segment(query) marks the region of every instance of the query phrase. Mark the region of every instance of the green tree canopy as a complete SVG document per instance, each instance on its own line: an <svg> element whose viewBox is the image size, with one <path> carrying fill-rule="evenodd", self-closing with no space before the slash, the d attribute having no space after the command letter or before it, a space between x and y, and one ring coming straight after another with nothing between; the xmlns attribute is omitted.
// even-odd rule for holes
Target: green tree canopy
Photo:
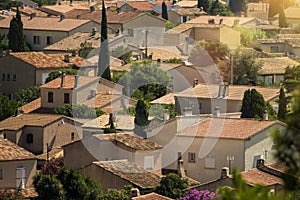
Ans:
<svg viewBox="0 0 300 200"><path fill-rule="evenodd" d="M215 63L219 63L219 61L225 59L226 56L230 57L229 56L229 49L227 45L216 41L208 41L203 40L199 41L199 43L208 53L211 57Z"/></svg>
<svg viewBox="0 0 300 200"><path fill-rule="evenodd" d="M35 86L25 89L18 90L14 96L15 101L18 102L19 106L22 106L40 97L41 97L40 91L39 87Z"/></svg>
<svg viewBox="0 0 300 200"><path fill-rule="evenodd" d="M78 74L78 70L74 69L66 68L68 69L64 68L62 69L58 69L51 71L46 79L45 83L46 82L47 83L61 76L61 73L64 73L66 75L76 75Z"/></svg>
<svg viewBox="0 0 300 200"><path fill-rule="evenodd" d="M97 108L87 107L89 106L83 105L79 105L65 104L65 105L55 108L54 111L57 114L59 114L71 117L80 118L84 119L87 118L95 118L103 114L104 114L104 112Z"/></svg>
<svg viewBox="0 0 300 200"><path fill-rule="evenodd" d="M207 12L210 6L209 0L198 0L197 6L200 10L202 6L203 10L203 11Z"/></svg>
<svg viewBox="0 0 300 200"><path fill-rule="evenodd" d="M146 134L144 130L149 124L150 122L148 119L149 115L147 103L143 100L138 100L135 110L135 116L134 120L135 126L134 131L136 134L141 136L145 138L146 136Z"/></svg>
<svg viewBox="0 0 300 200"><path fill-rule="evenodd" d="M118 47L113 50L111 55L114 57L118 58L124 61L125 65L126 64L131 62L132 53L131 51L128 47L124 47L120 46Z"/></svg>
<svg viewBox="0 0 300 200"><path fill-rule="evenodd" d="M163 0L162 5L162 18L166 20L168 20L168 13L166 4Z"/></svg>
<svg viewBox="0 0 300 200"><path fill-rule="evenodd" d="M266 32L263 31L259 29L253 28L245 28L239 25L236 25L235 24L234 29L239 31L240 32L241 44L242 45L246 47L251 47L252 44L258 40L256 39L266 39L267 37Z"/></svg>
<svg viewBox="0 0 300 200"><path fill-rule="evenodd" d="M251 90L249 89L244 92L244 94L241 110L242 113L241 118L263 118L264 113L266 106L266 104L262 95L254 89Z"/></svg>
<svg viewBox="0 0 300 200"><path fill-rule="evenodd" d="M6 96L0 93L0 121L5 119L15 114L18 107L17 102L13 100L8 100L10 99Z"/></svg>
<svg viewBox="0 0 300 200"><path fill-rule="evenodd" d="M246 12L247 7L246 9L246 7L247 1L243 0L230 0L229 2L229 6L232 12L236 14L241 14L241 12L247 13Z"/></svg>
<svg viewBox="0 0 300 200"><path fill-rule="evenodd" d="M188 187L188 183L186 179L181 178L180 176L176 174L170 173L162 178L160 182L160 185L156 188L156 192L162 195L175 199L177 199L184 196L184 194L183 190L187 188Z"/></svg>
<svg viewBox="0 0 300 200"><path fill-rule="evenodd" d="M230 9L226 4L222 4L219 0L214 0L211 5L207 13L209 14L207 15L218 16L216 15L223 16L233 16L233 14L230 10Z"/></svg>
<svg viewBox="0 0 300 200"><path fill-rule="evenodd" d="M86 41L80 44L80 48L78 49L78 53L80 57L85 58L87 58L88 54L93 50L92 43Z"/></svg>
<svg viewBox="0 0 300 200"><path fill-rule="evenodd" d="M0 51L4 51L9 49L8 44L8 39L5 38L5 33L4 35L0 35Z"/></svg>
<svg viewBox="0 0 300 200"><path fill-rule="evenodd" d="M287 113L287 100L285 96L285 93L284 88L282 85L280 89L279 102L278 118L278 119L282 121L284 121L286 119Z"/></svg>
<svg viewBox="0 0 300 200"><path fill-rule="evenodd" d="M283 84L288 93L290 93L294 91L300 84L300 65L296 65L298 66L288 66L285 71Z"/></svg>
<svg viewBox="0 0 300 200"><path fill-rule="evenodd" d="M288 25L286 17L283 6L281 4L279 7L279 27L284 28L288 27Z"/></svg>

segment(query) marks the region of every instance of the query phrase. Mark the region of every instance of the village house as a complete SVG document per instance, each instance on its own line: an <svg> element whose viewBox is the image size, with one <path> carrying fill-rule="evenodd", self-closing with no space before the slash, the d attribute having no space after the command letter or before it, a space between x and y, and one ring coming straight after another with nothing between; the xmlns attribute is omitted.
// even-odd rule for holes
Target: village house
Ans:
<svg viewBox="0 0 300 200"><path fill-rule="evenodd" d="M22 114L8 118L0 122L0 132L3 138L7 139L30 152L36 155L45 153L56 147L59 147L70 142L77 140L81 137L81 131L80 127L82 124L70 118L61 115L29 113L30 114Z"/></svg>
<svg viewBox="0 0 300 200"><path fill-rule="evenodd" d="M125 159L120 160L102 161L93 162L90 164L81 168L80 170L83 175L88 176L99 183L103 191L106 192L113 189L121 189L127 185L131 185L143 194L151 191L160 184L160 176L156 174L150 172L146 170L142 167L136 164Z"/></svg>
<svg viewBox="0 0 300 200"><path fill-rule="evenodd" d="M14 189L18 188L23 189L32 188L32 179L36 172L37 164L37 160L36 156L23 148L8 140L2 138L0 141L0 186L1 189Z"/></svg>
<svg viewBox="0 0 300 200"><path fill-rule="evenodd" d="M56 54L48 55L41 52L19 52L13 53L9 52L8 54L0 58L0 72L1 76L0 83L0 91L6 95L12 98L15 93L19 90L28 88L34 86L39 86L45 83L46 79L51 71L58 69L65 68L81 69L82 72L87 73L91 73L94 75L92 64L75 54L74 55L66 54Z"/></svg>
<svg viewBox="0 0 300 200"><path fill-rule="evenodd" d="M206 13L197 8L181 8L179 9L172 9L168 11L168 19L171 23L175 24L179 24L184 23L195 18L200 15L204 15Z"/></svg>
<svg viewBox="0 0 300 200"><path fill-rule="evenodd" d="M284 129L285 125L278 121L261 121L250 119L216 118L209 118L189 120L189 125L185 126L178 130L174 129L169 130L164 127L153 135L150 131L149 139L164 146L163 156L162 154L164 170L171 171L177 171L178 165L177 160L183 160L183 166L186 171L186 175L202 183L214 180L219 178L222 167L236 168L243 171L246 171L255 167L257 159L264 157L267 163L271 163L275 162L273 155L274 146L275 144L273 140L269 135L275 128L279 128L280 132ZM176 151L170 147L176 147ZM166 123L166 126L170 125Z"/></svg>
<svg viewBox="0 0 300 200"><path fill-rule="evenodd" d="M137 195L137 196L132 198L132 200L155 200L153 199L162 200L172 200L171 198L163 196L159 194L152 192L153 193L149 193L144 195Z"/></svg>
<svg viewBox="0 0 300 200"><path fill-rule="evenodd" d="M284 10L285 16L289 27L293 29L299 29L300 19L300 14L299 16L300 11L300 7L295 7L291 6L293 7L289 7ZM279 14L278 14L274 16L276 22L279 23Z"/></svg>
<svg viewBox="0 0 300 200"><path fill-rule="evenodd" d="M26 17L22 17L23 27L24 31L23 31L25 39L29 46L31 50L35 51L39 51L43 50L47 46L57 42L77 32L89 32L95 27L100 27L100 25L94 21L90 20L78 19L67 19L63 16L59 17L33 17L35 16ZM7 36L9 30L10 24L12 17L11 17L0 20L0 34Z"/></svg>
<svg viewBox="0 0 300 200"><path fill-rule="evenodd" d="M275 100L279 97L279 89L274 88L269 88L256 86L236 85L221 84L219 85L215 84L207 85L203 84L199 84L183 91L179 93L175 94L175 111L182 115L186 109L190 109L192 115L203 114L216 114L216 112L221 113L232 113L239 112L241 107L245 91L249 89L254 89L261 94L264 98L264 100L268 102L275 107L277 104Z"/></svg>
<svg viewBox="0 0 300 200"><path fill-rule="evenodd" d="M84 166L90 165L93 161L111 161L123 159L127 159L128 161L136 164L148 171L161 176L162 160L161 153L162 147L159 145L147 139L128 133L113 133L111 134L94 134L91 136L85 136L82 140L78 140L72 143L63 146L64 154L64 163L66 167L73 167L78 169ZM76 159L76 158L80 157L80 160Z"/></svg>
<svg viewBox="0 0 300 200"><path fill-rule="evenodd" d="M197 8L198 2L199 1L195 1L191 0L192 1L180 1L176 2L175 6L176 5L179 6L181 8Z"/></svg>

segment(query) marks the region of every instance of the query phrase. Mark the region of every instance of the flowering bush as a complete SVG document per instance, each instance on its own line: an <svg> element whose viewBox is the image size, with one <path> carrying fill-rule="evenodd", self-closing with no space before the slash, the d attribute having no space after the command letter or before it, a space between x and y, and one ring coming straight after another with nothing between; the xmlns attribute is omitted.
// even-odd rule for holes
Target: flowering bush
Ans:
<svg viewBox="0 0 300 200"><path fill-rule="evenodd" d="M49 160L49 161L44 164L44 165L41 169L42 174L45 175L52 175L50 176L58 174L59 169L62 167L63 167L63 158L61 157L59 157L54 159L53 158Z"/></svg>
<svg viewBox="0 0 300 200"><path fill-rule="evenodd" d="M193 189L191 190L187 192L186 192L184 197L179 198L179 200L210 200L216 197L217 196L215 192L211 192L207 190L201 191L200 192L195 189Z"/></svg>

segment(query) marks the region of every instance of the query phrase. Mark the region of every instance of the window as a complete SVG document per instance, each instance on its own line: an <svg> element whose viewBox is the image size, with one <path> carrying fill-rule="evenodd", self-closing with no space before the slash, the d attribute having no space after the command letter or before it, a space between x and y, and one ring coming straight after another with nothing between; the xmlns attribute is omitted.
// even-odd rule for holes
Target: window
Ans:
<svg viewBox="0 0 300 200"><path fill-rule="evenodd" d="M47 44L48 45L54 44L53 43L53 37L49 36L47 36L47 42L46 40Z"/></svg>
<svg viewBox="0 0 300 200"><path fill-rule="evenodd" d="M144 166L146 170L153 170L154 166L154 156L145 156L144 159Z"/></svg>
<svg viewBox="0 0 300 200"><path fill-rule="evenodd" d="M133 29L128 29L127 33L128 31L128 36L131 37L135 36L134 35Z"/></svg>
<svg viewBox="0 0 300 200"><path fill-rule="evenodd" d="M38 44L40 44L40 36L33 36L33 43L37 45Z"/></svg>
<svg viewBox="0 0 300 200"><path fill-rule="evenodd" d="M2 74L2 81L5 81L6 76L4 75L6 74Z"/></svg>
<svg viewBox="0 0 300 200"><path fill-rule="evenodd" d="M188 17L189 16L181 16L181 23L184 23L189 20Z"/></svg>
<svg viewBox="0 0 300 200"><path fill-rule="evenodd" d="M73 131L71 134L71 140L73 141L75 137L75 135Z"/></svg>
<svg viewBox="0 0 300 200"><path fill-rule="evenodd" d="M214 169L215 167L215 156L209 155L205 158L205 168L210 168Z"/></svg>
<svg viewBox="0 0 300 200"><path fill-rule="evenodd" d="M270 48L270 52L273 53L278 53L279 51L279 50L278 46L271 46Z"/></svg>
<svg viewBox="0 0 300 200"><path fill-rule="evenodd" d="M3 135L3 139L6 139L7 137L5 133Z"/></svg>
<svg viewBox="0 0 300 200"><path fill-rule="evenodd" d="M20 168L16 168L16 187L18 188L25 189L26 181L26 171L24 167Z"/></svg>
<svg viewBox="0 0 300 200"><path fill-rule="evenodd" d="M4 169L0 168L0 179L3 179L3 170Z"/></svg>
<svg viewBox="0 0 300 200"><path fill-rule="evenodd" d="M188 162L195 162L195 157L196 159L195 153L193 153L189 152L188 155Z"/></svg>
<svg viewBox="0 0 300 200"><path fill-rule="evenodd" d="M10 81L10 74L7 74L7 81Z"/></svg>
<svg viewBox="0 0 300 200"><path fill-rule="evenodd" d="M53 92L48 92L48 103L53 103Z"/></svg>
<svg viewBox="0 0 300 200"><path fill-rule="evenodd" d="M29 133L26 135L26 140L28 144L32 144L33 142L33 134Z"/></svg>
<svg viewBox="0 0 300 200"><path fill-rule="evenodd" d="M177 152L177 156L178 160L182 160L182 152Z"/></svg>
<svg viewBox="0 0 300 200"><path fill-rule="evenodd" d="M16 81L17 76L15 75L17 74L13 74L13 81Z"/></svg>
<svg viewBox="0 0 300 200"><path fill-rule="evenodd" d="M70 97L69 93L64 93L64 103L70 103Z"/></svg>

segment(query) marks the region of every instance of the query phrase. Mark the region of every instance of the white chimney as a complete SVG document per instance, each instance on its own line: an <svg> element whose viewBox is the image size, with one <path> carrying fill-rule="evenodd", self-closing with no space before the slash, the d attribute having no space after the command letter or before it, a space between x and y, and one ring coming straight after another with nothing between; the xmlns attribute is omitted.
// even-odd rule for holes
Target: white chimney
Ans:
<svg viewBox="0 0 300 200"><path fill-rule="evenodd" d="M183 110L183 115L186 116L192 116L192 108L190 107L185 107Z"/></svg>
<svg viewBox="0 0 300 200"><path fill-rule="evenodd" d="M169 110L167 109L165 109L163 115L163 120L166 121L170 119L170 117Z"/></svg>
<svg viewBox="0 0 300 200"><path fill-rule="evenodd" d="M198 79L196 78L194 78L193 85L193 87L196 87L198 84Z"/></svg>
<svg viewBox="0 0 300 200"><path fill-rule="evenodd" d="M221 113L220 115L220 107L216 106L218 107L215 107L215 115L216 117L220 117Z"/></svg>
<svg viewBox="0 0 300 200"><path fill-rule="evenodd" d="M63 71L61 74L61 87L64 87L65 85L65 74Z"/></svg>
<svg viewBox="0 0 300 200"><path fill-rule="evenodd" d="M138 188L132 188L130 191L130 196L131 198L135 197L139 197L140 196L140 192Z"/></svg>
<svg viewBox="0 0 300 200"><path fill-rule="evenodd" d="M75 75L74 84L74 89L78 87L79 83L79 76L77 75Z"/></svg>
<svg viewBox="0 0 300 200"><path fill-rule="evenodd" d="M64 57L64 61L70 63L72 62L72 60L69 54L65 54Z"/></svg>
<svg viewBox="0 0 300 200"><path fill-rule="evenodd" d="M265 160L263 158L259 158L258 160L257 158L256 167L257 168L259 168L264 166L265 164Z"/></svg>
<svg viewBox="0 0 300 200"><path fill-rule="evenodd" d="M265 110L263 116L263 120L268 121L268 112L269 111Z"/></svg>
<svg viewBox="0 0 300 200"><path fill-rule="evenodd" d="M177 169L178 169L178 173L180 176L181 177L186 177L185 170L184 171L184 166L183 162L185 161L181 160L178 160L178 164Z"/></svg>
<svg viewBox="0 0 300 200"><path fill-rule="evenodd" d="M221 178L225 178L229 177L229 168L227 167L223 167L221 170Z"/></svg>

